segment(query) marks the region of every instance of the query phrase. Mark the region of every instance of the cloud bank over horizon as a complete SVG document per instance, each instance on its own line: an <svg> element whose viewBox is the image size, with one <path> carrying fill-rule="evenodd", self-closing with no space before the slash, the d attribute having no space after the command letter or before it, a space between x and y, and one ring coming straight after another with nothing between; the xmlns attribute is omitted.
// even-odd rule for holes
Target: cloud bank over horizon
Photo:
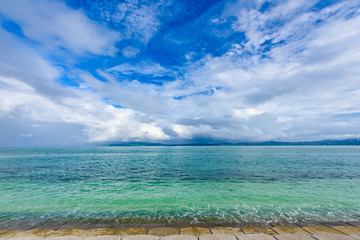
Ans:
<svg viewBox="0 0 360 240"><path fill-rule="evenodd" d="M260 0L254 1L227 0L219 1L143 1L139 0L107 1L1 0L0 5L0 146L68 146L116 142L139 141L180 143L206 141L229 142L252 141L302 141L355 138L360 136L360 3L355 0L331 1Z"/></svg>

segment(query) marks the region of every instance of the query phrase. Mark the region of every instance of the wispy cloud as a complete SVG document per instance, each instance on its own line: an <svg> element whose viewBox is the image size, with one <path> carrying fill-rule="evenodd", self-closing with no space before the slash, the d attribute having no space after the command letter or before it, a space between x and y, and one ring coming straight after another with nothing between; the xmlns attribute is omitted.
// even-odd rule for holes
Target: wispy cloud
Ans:
<svg viewBox="0 0 360 240"><path fill-rule="evenodd" d="M114 20L119 22L123 22L126 27L126 38L139 38L146 43L154 34L157 30L160 24L159 20L157 17L157 5L152 5L138 4L138 1L130 0L126 1L117 5L119 11Z"/></svg>
<svg viewBox="0 0 360 240"><path fill-rule="evenodd" d="M162 7L172 3L169 1L148 1L126 0L116 4L106 1L100 1L93 4L93 9L98 14L94 16L102 22L115 26L115 28L121 29L121 33L125 39L134 39L146 44L158 30L161 24L159 17L162 15Z"/></svg>
<svg viewBox="0 0 360 240"><path fill-rule="evenodd" d="M122 48L122 52L125 57L130 58L135 57L138 53L139 55L140 50L136 48L129 46L127 47L123 49Z"/></svg>
<svg viewBox="0 0 360 240"><path fill-rule="evenodd" d="M126 75L139 74L146 75L150 75L154 77L158 77L166 75L172 75L175 73L174 72L161 66L161 65L157 63L147 62L138 62L140 63L133 64L129 64L127 63L118 65L108 70L110 71L114 71L119 72Z"/></svg>

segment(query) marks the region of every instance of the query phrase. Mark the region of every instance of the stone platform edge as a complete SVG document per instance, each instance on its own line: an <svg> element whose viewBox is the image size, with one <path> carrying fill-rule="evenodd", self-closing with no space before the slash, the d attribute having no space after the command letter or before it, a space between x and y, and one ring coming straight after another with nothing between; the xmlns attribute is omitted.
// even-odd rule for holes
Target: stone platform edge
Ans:
<svg viewBox="0 0 360 240"><path fill-rule="evenodd" d="M183 224L152 225L138 226L119 225L113 226L95 226L93 225L81 228L81 226L72 225L52 226L48 225L38 226L0 226L0 239L19 240L58 239L79 240L83 239L92 240L187 240L289 240L351 240L356 239L360 240L360 221L353 221L351 222L335 222L311 223L290 223L248 224L218 224L194 224L190 226L183 226Z"/></svg>

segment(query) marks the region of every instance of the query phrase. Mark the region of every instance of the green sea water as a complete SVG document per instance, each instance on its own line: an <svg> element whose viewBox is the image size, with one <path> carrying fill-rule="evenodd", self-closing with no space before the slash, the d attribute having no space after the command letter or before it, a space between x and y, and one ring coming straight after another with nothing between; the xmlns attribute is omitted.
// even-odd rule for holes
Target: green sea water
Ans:
<svg viewBox="0 0 360 240"><path fill-rule="evenodd" d="M52 149L46 148L0 149L0 223L37 224L45 221L56 224L66 221L115 221L119 223L193 223L202 222L209 223L258 222L341 221L360 220L360 147L335 146L283 147L204 146L170 147L131 147L60 148Z"/></svg>

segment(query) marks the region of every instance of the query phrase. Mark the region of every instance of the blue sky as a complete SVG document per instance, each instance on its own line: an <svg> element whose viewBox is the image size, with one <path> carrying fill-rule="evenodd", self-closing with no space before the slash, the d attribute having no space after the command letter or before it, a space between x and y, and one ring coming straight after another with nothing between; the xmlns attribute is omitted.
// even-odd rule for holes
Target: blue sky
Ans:
<svg viewBox="0 0 360 240"><path fill-rule="evenodd" d="M193 1L146 1L128 0L124 1L46 0L0 0L0 146L58 146L95 144L111 142L142 141L179 143L203 141L231 142L248 141L295 141L354 138L360 136L360 4L357 0L337 1L294 0L272 1L259 0L255 1L238 0L226 1L205 0Z"/></svg>

